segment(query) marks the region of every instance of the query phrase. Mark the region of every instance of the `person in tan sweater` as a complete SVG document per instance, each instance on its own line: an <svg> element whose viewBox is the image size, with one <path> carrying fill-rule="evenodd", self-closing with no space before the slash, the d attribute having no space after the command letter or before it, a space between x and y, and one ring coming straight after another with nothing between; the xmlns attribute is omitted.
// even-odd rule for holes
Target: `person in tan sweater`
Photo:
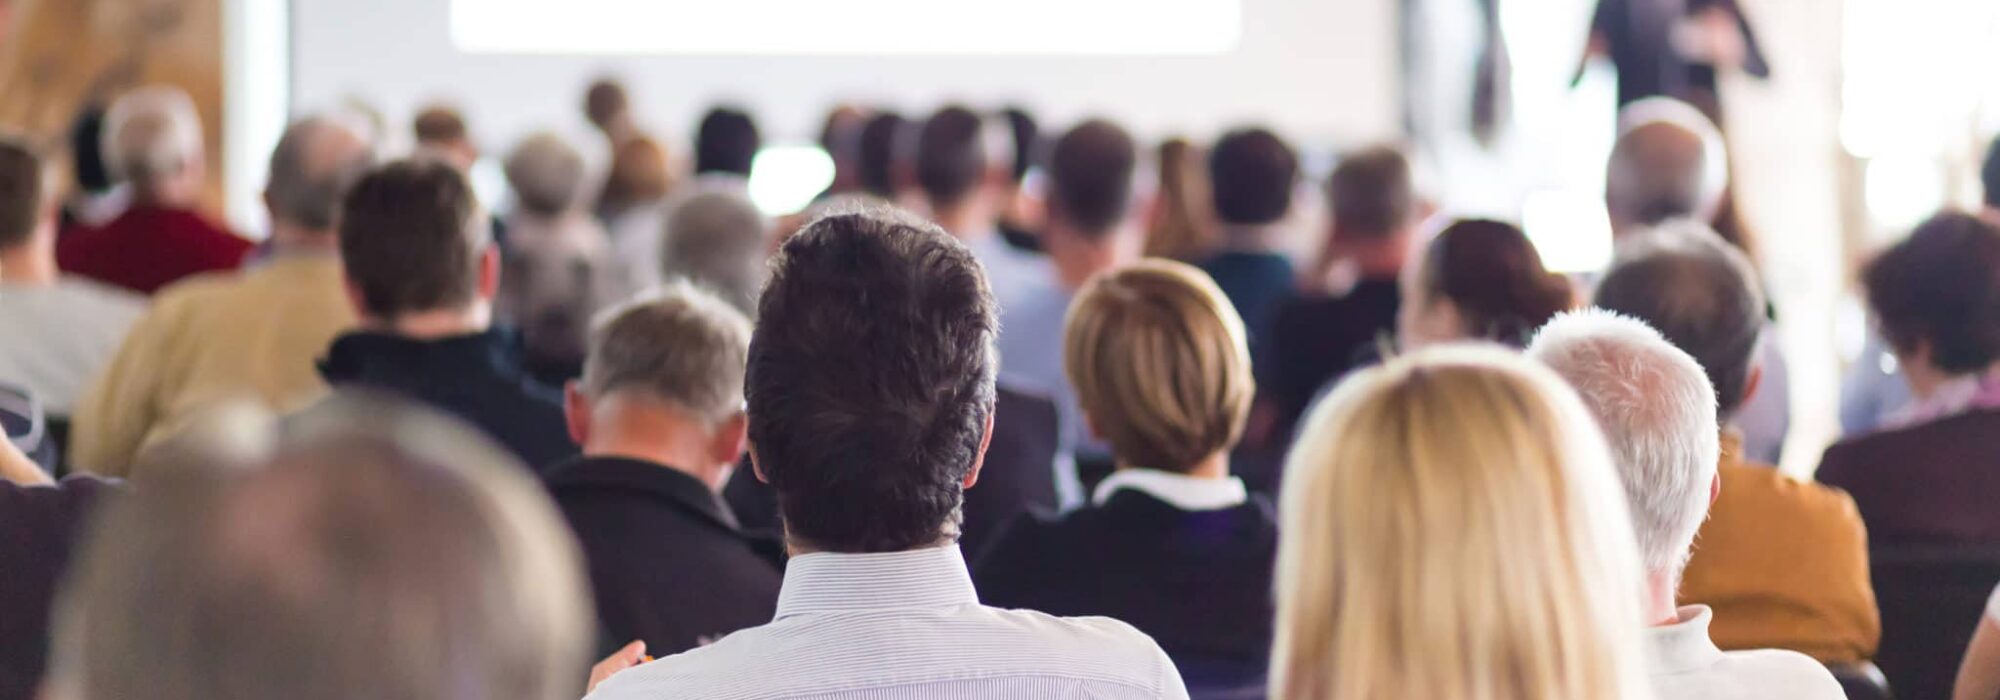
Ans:
<svg viewBox="0 0 2000 700"><path fill-rule="evenodd" d="M174 434L217 406L248 401L282 413L302 408L327 393L314 362L336 335L356 324L335 245L334 229L342 193L373 162L371 147L353 131L325 119L307 119L290 126L274 153L265 200L273 221L269 258L240 272L200 276L163 290L149 313L137 323L110 364L78 403L74 416L71 462L79 471L126 477L139 454L149 445Z"/></svg>

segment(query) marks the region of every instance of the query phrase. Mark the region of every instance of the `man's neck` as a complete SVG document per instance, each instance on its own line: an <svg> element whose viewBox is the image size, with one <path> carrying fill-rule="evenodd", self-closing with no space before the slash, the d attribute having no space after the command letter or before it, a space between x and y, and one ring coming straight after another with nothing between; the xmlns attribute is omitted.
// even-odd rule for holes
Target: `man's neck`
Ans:
<svg viewBox="0 0 2000 700"><path fill-rule="evenodd" d="M1679 621L1678 604L1677 600L1678 576L1671 574L1650 572L1646 575L1644 595L1644 614L1649 626L1661 626L1673 624Z"/></svg>
<svg viewBox="0 0 2000 700"><path fill-rule="evenodd" d="M961 202L949 205L939 205L933 202L933 219L945 230L963 243L970 244L982 242L984 238L997 234L996 218L990 210L980 202L978 195L969 195Z"/></svg>
<svg viewBox="0 0 2000 700"><path fill-rule="evenodd" d="M585 456L624 458L653 463L688 475L700 481L713 492L720 492L734 464L714 462L709 447L713 439L708 426L659 401L615 393L595 401L591 411L591 433L583 448Z"/></svg>
<svg viewBox="0 0 2000 700"><path fill-rule="evenodd" d="M48 237L37 237L22 245L0 252L0 283L16 287L40 287L54 284L60 275L52 248L52 240Z"/></svg>
<svg viewBox="0 0 2000 700"><path fill-rule="evenodd" d="M1080 290L1093 276L1129 264L1140 257L1140 251L1136 243L1137 237L1124 235L1123 231L1116 230L1100 234L1094 239L1081 232L1057 228L1061 224L1055 224L1045 239L1049 252L1048 256L1064 289L1072 291Z"/></svg>
<svg viewBox="0 0 2000 700"><path fill-rule="evenodd" d="M1262 224L1223 224L1219 229L1219 238L1222 250L1232 252L1252 252L1257 253L1277 251L1285 222L1281 221Z"/></svg>
<svg viewBox="0 0 2000 700"><path fill-rule="evenodd" d="M274 219L271 231L271 245L276 252L287 254L295 253L308 254L331 253L338 251L338 241L335 231L309 229Z"/></svg>
<svg viewBox="0 0 2000 700"><path fill-rule="evenodd" d="M491 309L488 303L480 302L464 309L427 311L403 314L391 319L372 317L365 320L363 325L366 329L417 340L433 340L482 333L488 330L491 324Z"/></svg>

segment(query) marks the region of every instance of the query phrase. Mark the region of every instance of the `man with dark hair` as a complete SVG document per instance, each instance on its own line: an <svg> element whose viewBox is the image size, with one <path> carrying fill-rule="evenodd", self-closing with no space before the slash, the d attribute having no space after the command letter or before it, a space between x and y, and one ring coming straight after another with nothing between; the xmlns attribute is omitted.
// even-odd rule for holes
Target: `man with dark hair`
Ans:
<svg viewBox="0 0 2000 700"><path fill-rule="evenodd" d="M1300 163L1293 148L1274 133L1261 128L1245 128L1227 133L1210 149L1209 166L1213 202L1220 229L1221 249L1199 265L1220 286L1244 319L1254 356L1261 355L1260 347L1270 328L1271 317L1277 306L1294 288L1294 269L1289 259L1279 251L1286 221L1291 211L1293 190L1300 176Z"/></svg>
<svg viewBox="0 0 2000 700"><path fill-rule="evenodd" d="M347 194L339 227L339 249L349 293L362 327L335 340L320 364L321 374L336 387L358 386L397 393L431 405L476 425L535 469L541 469L574 455L557 392L528 380L507 337L491 329L493 301L499 285L500 265L487 220L463 175L443 162L418 160L391 163L374 170Z"/></svg>
<svg viewBox="0 0 2000 700"><path fill-rule="evenodd" d="M1007 205L1007 192L1014 173L1009 150L1001 147L1002 126L965 107L953 105L940 109L923 124L916 136L913 166L915 181L927 201L932 219L971 249L985 269L992 288L1004 310L1016 293L1040 282L1046 274L1037 256L1010 246L999 232L999 223Z"/></svg>
<svg viewBox="0 0 2000 700"><path fill-rule="evenodd" d="M131 327L144 312L144 299L125 291L59 272L55 258L56 236L54 182L40 155L23 140L0 136L0 328L9 329L0 339L0 381L23 388L37 400L46 414L67 420L87 385L111 359Z"/></svg>
<svg viewBox="0 0 2000 700"><path fill-rule="evenodd" d="M471 135L462 113L452 107L440 104L431 106L421 110L413 121L413 133L418 149L444 158L463 171L469 172L480 156L479 150Z"/></svg>
<svg viewBox="0 0 2000 700"><path fill-rule="evenodd" d="M719 107L709 110L700 123L696 137L695 174L699 176L714 174L732 175L747 178L751 173L753 162L761 147L761 138L756 124L747 112L727 107Z"/></svg>
<svg viewBox="0 0 2000 700"><path fill-rule="evenodd" d="M1044 248L1040 230L1045 224L1042 212L1037 211L1032 198L1026 196L1025 187L1027 176L1041 157L1042 139L1040 127L1032 115L1022 107L1015 106L1002 109L998 116L1006 121L1012 147L1012 178L1004 196L1005 202L998 228L1006 241L1015 248L1040 253Z"/></svg>
<svg viewBox="0 0 2000 700"><path fill-rule="evenodd" d="M1680 602L1708 606L1716 612L1710 635L1725 650L1776 648L1803 652L1825 663L1855 663L1873 658L1881 630L1866 557L1868 535L1849 496L1837 489L1795 479L1745 457L1740 434L1726 425L1756 391L1761 378L1760 349L1768 323L1762 287L1745 256L1700 224L1683 220L1642 235L1626 244L1596 290L1595 305L1645 322L1700 363L1716 393L1723 433L1719 476L1722 485L1681 580Z"/></svg>
<svg viewBox="0 0 2000 700"><path fill-rule="evenodd" d="M1103 619L1067 619L981 607L956 542L963 491L976 482L988 442L994 398L996 320L993 299L971 252L934 226L890 212L823 217L786 243L775 260L751 343L747 384L750 447L757 474L777 491L792 554L774 621L683 654L622 672L597 688L596 700L649 700L674 697L793 697L832 692L846 698L1083 696L1117 698L1186 698L1178 673L1156 644L1126 624Z"/></svg>
<svg viewBox="0 0 2000 700"><path fill-rule="evenodd" d="M898 169L901 165L900 140L908 124L907 120L893 111L879 110L862 125L858 136L857 153L860 183L863 191L888 201L897 201L902 187L898 180Z"/></svg>
<svg viewBox="0 0 2000 700"><path fill-rule="evenodd" d="M635 135L637 128L631 112L630 101L626 88L617 78L606 76L595 80L587 87L584 103L584 112L588 121L603 134L614 147Z"/></svg>
<svg viewBox="0 0 2000 700"><path fill-rule="evenodd" d="M324 118L305 118L288 128L272 155L264 199L271 221L268 257L241 272L200 276L162 292L76 409L71 461L78 469L125 476L146 446L178 432L212 408L233 400L252 400L273 411L290 412L320 399L328 389L312 365L329 342L356 322L343 285L334 232L344 191L374 162L370 145L351 129Z"/></svg>

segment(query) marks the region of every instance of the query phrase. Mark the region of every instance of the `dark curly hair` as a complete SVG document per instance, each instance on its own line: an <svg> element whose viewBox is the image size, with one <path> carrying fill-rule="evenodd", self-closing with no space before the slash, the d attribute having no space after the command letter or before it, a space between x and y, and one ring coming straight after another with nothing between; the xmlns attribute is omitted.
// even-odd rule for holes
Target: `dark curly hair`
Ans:
<svg viewBox="0 0 2000 700"><path fill-rule="evenodd" d="M1906 239L1884 252L1864 269L1863 280L1870 306L1877 315L1886 338L1899 353L1911 352L1921 344L1929 347L1930 361L1937 369L1954 375L1981 372L2000 358L2000 229L1968 214L1948 211L1922 224Z"/></svg>

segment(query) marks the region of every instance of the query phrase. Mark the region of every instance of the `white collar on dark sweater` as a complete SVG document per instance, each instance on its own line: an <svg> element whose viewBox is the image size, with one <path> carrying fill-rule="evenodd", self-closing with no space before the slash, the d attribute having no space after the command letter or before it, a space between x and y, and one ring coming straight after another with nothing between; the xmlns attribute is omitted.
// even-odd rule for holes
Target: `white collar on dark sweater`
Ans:
<svg viewBox="0 0 2000 700"><path fill-rule="evenodd" d="M1247 489L1241 479L1233 476L1222 479L1200 478L1152 469L1124 468L1114 472L1099 484L1093 493L1092 504L1101 506L1119 490L1128 489L1139 491L1182 510L1193 511L1220 510L1240 505L1248 501Z"/></svg>

